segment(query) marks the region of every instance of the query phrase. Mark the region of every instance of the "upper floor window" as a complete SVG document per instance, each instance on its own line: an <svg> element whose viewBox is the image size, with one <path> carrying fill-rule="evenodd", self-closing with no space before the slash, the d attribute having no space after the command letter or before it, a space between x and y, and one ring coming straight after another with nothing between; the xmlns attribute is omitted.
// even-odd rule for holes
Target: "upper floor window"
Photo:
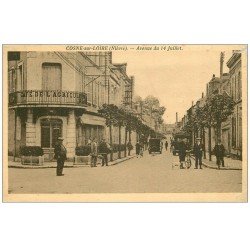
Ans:
<svg viewBox="0 0 250 250"><path fill-rule="evenodd" d="M239 71L238 76L238 99L241 99L242 95L242 84L241 75L241 71Z"/></svg>
<svg viewBox="0 0 250 250"><path fill-rule="evenodd" d="M16 91L16 72L14 68L13 68L9 70L8 73L9 90L9 92L13 92Z"/></svg>
<svg viewBox="0 0 250 250"><path fill-rule="evenodd" d="M19 63L18 65L17 72L17 90L24 90L24 86L23 71L23 63Z"/></svg>
<svg viewBox="0 0 250 250"><path fill-rule="evenodd" d="M62 69L61 64L57 63L43 63L42 66L42 86L44 90L61 90L62 88Z"/></svg>

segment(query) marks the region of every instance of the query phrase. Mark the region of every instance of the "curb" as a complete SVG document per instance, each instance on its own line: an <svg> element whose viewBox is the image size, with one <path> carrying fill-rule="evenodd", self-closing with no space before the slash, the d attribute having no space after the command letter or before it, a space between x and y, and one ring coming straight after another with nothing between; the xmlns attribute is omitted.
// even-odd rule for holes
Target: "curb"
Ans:
<svg viewBox="0 0 250 250"><path fill-rule="evenodd" d="M21 166L9 165L8 168L25 169L43 169L56 168L56 166L34 166L30 165L32 166L25 165ZM111 166L116 165L120 163L131 159L135 157L135 155L130 156L125 158L118 159L112 162L110 162L109 166ZM64 168L75 168L90 167L90 165L65 165Z"/></svg>
<svg viewBox="0 0 250 250"><path fill-rule="evenodd" d="M243 169L235 168L229 168L223 167L225 168L221 167L222 168L218 169L217 165L216 167L214 166L212 166L206 163L202 162L202 164L203 166L211 169L221 170L241 170ZM195 160L195 157L191 156L192 159Z"/></svg>
<svg viewBox="0 0 250 250"><path fill-rule="evenodd" d="M134 155L124 158L118 160L120 161L117 160L111 163L113 164L110 164L110 166L119 164L120 163L131 159L135 157L135 155Z"/></svg>

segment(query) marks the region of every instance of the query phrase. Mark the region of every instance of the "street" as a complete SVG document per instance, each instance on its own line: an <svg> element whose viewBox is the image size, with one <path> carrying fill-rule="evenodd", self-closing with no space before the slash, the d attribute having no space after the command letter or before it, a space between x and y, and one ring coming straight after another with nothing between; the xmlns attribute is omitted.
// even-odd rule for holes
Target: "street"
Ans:
<svg viewBox="0 0 250 250"><path fill-rule="evenodd" d="M241 192L242 185L241 176L243 171L237 170L228 170L226 171L206 168L195 170L193 160L191 169L179 169L176 165L172 170L172 163L178 163L178 156L174 156L168 151L161 154L149 155L146 151L143 158L133 158L113 166L92 168L88 167L64 168L64 177L56 177L56 168L38 169L23 169L9 168L9 193L16 193L36 194L47 193L61 193L65 194L82 193L167 193L218 192Z"/></svg>

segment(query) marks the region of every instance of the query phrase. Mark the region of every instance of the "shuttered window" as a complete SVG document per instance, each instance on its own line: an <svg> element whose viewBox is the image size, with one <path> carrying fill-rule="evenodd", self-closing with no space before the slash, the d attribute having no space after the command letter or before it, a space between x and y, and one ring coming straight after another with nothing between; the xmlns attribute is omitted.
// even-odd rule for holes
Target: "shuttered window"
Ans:
<svg viewBox="0 0 250 250"><path fill-rule="evenodd" d="M61 64L53 63L43 63L42 66L42 77L43 89L46 90L61 90L62 86L62 69Z"/></svg>

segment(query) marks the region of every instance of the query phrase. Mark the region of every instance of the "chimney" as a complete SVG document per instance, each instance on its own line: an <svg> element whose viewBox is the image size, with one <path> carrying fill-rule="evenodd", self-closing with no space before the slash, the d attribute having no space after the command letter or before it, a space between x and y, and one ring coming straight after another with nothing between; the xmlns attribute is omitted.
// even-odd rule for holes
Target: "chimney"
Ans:
<svg viewBox="0 0 250 250"><path fill-rule="evenodd" d="M176 112L176 123L178 123L178 112Z"/></svg>
<svg viewBox="0 0 250 250"><path fill-rule="evenodd" d="M224 52L221 52L220 57L220 76L221 78L223 74L223 70L224 56Z"/></svg>
<svg viewBox="0 0 250 250"><path fill-rule="evenodd" d="M202 92L202 98L204 98L204 92Z"/></svg>
<svg viewBox="0 0 250 250"><path fill-rule="evenodd" d="M194 105L194 101L192 101L192 108Z"/></svg>

